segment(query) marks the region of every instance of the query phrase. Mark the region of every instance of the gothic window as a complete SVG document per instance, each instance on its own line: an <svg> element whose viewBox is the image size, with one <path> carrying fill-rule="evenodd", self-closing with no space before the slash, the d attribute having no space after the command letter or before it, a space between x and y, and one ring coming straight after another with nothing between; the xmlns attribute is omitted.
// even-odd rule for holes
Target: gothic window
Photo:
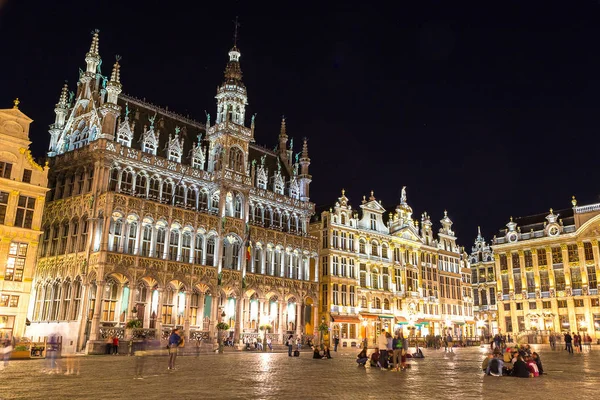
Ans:
<svg viewBox="0 0 600 400"><path fill-rule="evenodd" d="M295 178L290 184L289 192L290 196L291 197L297 199L299 198L299 187L297 182Z"/></svg>
<svg viewBox="0 0 600 400"><path fill-rule="evenodd" d="M156 253L153 255L158 258L163 258L164 256L166 241L166 237L167 231L165 227L161 226L160 225L157 229L156 234L156 244L155 249Z"/></svg>
<svg viewBox="0 0 600 400"><path fill-rule="evenodd" d="M120 249L123 231L123 222L122 218L118 218L115 220L111 218L110 240L109 245L110 243L109 250L117 253Z"/></svg>
<svg viewBox="0 0 600 400"><path fill-rule="evenodd" d="M198 169L203 169L205 158L203 150L199 142L194 149L193 151L192 160L192 167Z"/></svg>
<svg viewBox="0 0 600 400"><path fill-rule="evenodd" d="M132 137L133 139L133 134L129 126L129 122L127 118L126 116L126 118L120 125L117 134L117 142L124 146L131 147Z"/></svg>
<svg viewBox="0 0 600 400"><path fill-rule="evenodd" d="M149 154L156 155L157 148L158 146L158 142L154 132L154 128L152 126L149 131L145 131L143 134L142 151Z"/></svg>
<svg viewBox="0 0 600 400"><path fill-rule="evenodd" d="M213 160L212 171L217 171L221 169L222 162L223 156L223 148L219 145L218 145L214 148L213 153Z"/></svg>
<svg viewBox="0 0 600 400"><path fill-rule="evenodd" d="M180 232L179 229L174 229L170 231L169 250L169 260L176 261L178 261L178 252L180 236Z"/></svg>
<svg viewBox="0 0 600 400"><path fill-rule="evenodd" d="M211 236L207 239L206 252L206 265L210 266L214 266L215 246L215 236Z"/></svg>
<svg viewBox="0 0 600 400"><path fill-rule="evenodd" d="M63 198L66 198L72 195L73 183L74 177L72 176L67 176L65 179L65 185L64 189Z"/></svg>
<svg viewBox="0 0 600 400"><path fill-rule="evenodd" d="M115 314L118 297L119 284L111 278L109 278L105 286L104 294L102 302L102 321L116 321L116 316Z"/></svg>
<svg viewBox="0 0 600 400"><path fill-rule="evenodd" d="M216 192L212 194L210 209L211 213L217 214L218 213L219 205L219 199L220 195L219 192Z"/></svg>
<svg viewBox="0 0 600 400"><path fill-rule="evenodd" d="M376 297L374 299L374 308L377 309L381 309L381 302L380 298Z"/></svg>
<svg viewBox="0 0 600 400"><path fill-rule="evenodd" d="M159 200L160 196L160 190L161 182L159 177L155 176L153 176L150 180L149 186L148 197L150 199L155 200Z"/></svg>
<svg viewBox="0 0 600 400"><path fill-rule="evenodd" d="M128 224L127 242L126 247L126 253L131 254L135 254L136 252L137 233L138 223L135 221L133 221Z"/></svg>
<svg viewBox="0 0 600 400"><path fill-rule="evenodd" d="M62 254L66 253L67 249L67 245L69 234L69 223L68 221L64 221L61 226L61 236L59 244L59 254Z"/></svg>
<svg viewBox="0 0 600 400"><path fill-rule="evenodd" d="M241 218L242 216L243 199L242 199L240 195L236 195L234 202L234 217L237 218Z"/></svg>
<svg viewBox="0 0 600 400"><path fill-rule="evenodd" d="M81 237L79 241L79 246L78 250L79 252L83 251L87 248L88 242L87 244L88 239L89 223L88 219L86 215L84 215L81 220L81 227L80 229L81 233Z"/></svg>
<svg viewBox="0 0 600 400"><path fill-rule="evenodd" d="M191 232L187 231L184 231L182 235L182 240L181 255L180 260L183 262L188 263L190 262L191 250L192 236Z"/></svg>
<svg viewBox="0 0 600 400"><path fill-rule="evenodd" d="M183 185L178 185L175 191L174 200L174 204L178 206L182 206L184 205L185 193L185 189L187 188Z"/></svg>
<svg viewBox="0 0 600 400"><path fill-rule="evenodd" d="M206 190L203 189L199 191L198 200L198 206L199 210L207 210L208 208L208 194Z"/></svg>
<svg viewBox="0 0 600 400"><path fill-rule="evenodd" d="M148 179L146 175L144 174L137 174L136 179L135 190L135 194L140 197L145 197L146 195L146 191L148 183Z"/></svg>
<svg viewBox="0 0 600 400"><path fill-rule="evenodd" d="M167 204L171 204L173 200L173 184L170 180L166 180L162 185L162 193L161 202Z"/></svg>
<svg viewBox="0 0 600 400"><path fill-rule="evenodd" d="M203 253L204 237L201 233L197 233L196 236L195 240L194 253L194 263L197 264L202 264L203 262Z"/></svg>
<svg viewBox="0 0 600 400"><path fill-rule="evenodd" d="M58 320L67 320L69 316L68 311L70 307L72 295L72 289L71 282L67 279L63 284L62 291L62 295L60 307L60 312L58 316Z"/></svg>
<svg viewBox="0 0 600 400"><path fill-rule="evenodd" d="M109 186L109 190L112 191L116 191L117 189L120 170L118 168L114 168L112 169L111 169ZM59 196L59 191L58 187L56 193L55 191L55 199L60 198L56 196Z"/></svg>
<svg viewBox="0 0 600 400"><path fill-rule="evenodd" d="M146 224L143 226L142 237L142 242L141 251L140 255L144 257L149 257L151 253L151 248L152 234L153 228L151 224Z"/></svg>
<svg viewBox="0 0 600 400"><path fill-rule="evenodd" d="M75 320L79 318L78 317L81 306L82 293L82 289L81 278L77 277L74 281L71 287L71 295L73 304L71 310L71 314L67 318L71 320Z"/></svg>
<svg viewBox="0 0 600 400"><path fill-rule="evenodd" d="M255 205L254 207L254 211L253 215L254 219L254 222L259 223L259 224L262 223L262 211L263 209L261 205Z"/></svg>
<svg viewBox="0 0 600 400"><path fill-rule="evenodd" d="M229 168L237 172L244 173L244 157L243 153L241 149L237 147L231 147L229 153Z"/></svg>
<svg viewBox="0 0 600 400"><path fill-rule="evenodd" d="M62 286L60 281L56 281L53 285L52 296L52 303L50 315L50 321L54 321L58 320L61 298Z"/></svg>
<svg viewBox="0 0 600 400"><path fill-rule="evenodd" d="M287 212L283 212L285 213L282 213L282 227L283 231L287 232L289 229L289 217Z"/></svg>
<svg viewBox="0 0 600 400"><path fill-rule="evenodd" d="M383 309L386 310L390 310L390 303L388 299L384 299L383 304Z"/></svg>
<svg viewBox="0 0 600 400"><path fill-rule="evenodd" d="M132 193L134 174L130 169L127 169L123 171L121 179L120 192L126 193L128 194Z"/></svg>
<svg viewBox="0 0 600 400"><path fill-rule="evenodd" d="M186 206L187 208L196 209L196 192L195 188L189 188L187 189L186 202Z"/></svg>
<svg viewBox="0 0 600 400"><path fill-rule="evenodd" d="M267 208L265 214L265 219L264 223L268 226L272 226L273 224L273 213L271 209L272 208Z"/></svg>

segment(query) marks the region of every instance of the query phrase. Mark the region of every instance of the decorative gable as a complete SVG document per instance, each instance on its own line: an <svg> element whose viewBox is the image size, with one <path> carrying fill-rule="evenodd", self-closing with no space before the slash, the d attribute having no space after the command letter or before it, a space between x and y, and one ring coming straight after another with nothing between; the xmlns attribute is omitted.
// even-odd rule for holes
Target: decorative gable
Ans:
<svg viewBox="0 0 600 400"><path fill-rule="evenodd" d="M193 144L195 145L194 146L192 152L192 167L195 168L200 169L204 169L205 159L204 148L201 147L202 134L198 135L198 142Z"/></svg>
<svg viewBox="0 0 600 400"><path fill-rule="evenodd" d="M131 127L129 123L129 111L127 103L126 108L124 121L119 125L117 133L117 142L125 146L130 147L133 139L133 133Z"/></svg>
<svg viewBox="0 0 600 400"><path fill-rule="evenodd" d="M169 134L168 153L167 155L169 160L180 163L181 161L183 150L183 139L179 140L179 134L181 130L180 126L175 128L175 133L174 137Z"/></svg>

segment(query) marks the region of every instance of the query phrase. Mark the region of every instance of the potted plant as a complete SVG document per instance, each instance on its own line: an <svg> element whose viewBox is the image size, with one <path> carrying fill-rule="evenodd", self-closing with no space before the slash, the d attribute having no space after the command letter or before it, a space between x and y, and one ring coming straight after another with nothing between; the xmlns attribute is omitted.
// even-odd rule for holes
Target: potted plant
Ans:
<svg viewBox="0 0 600 400"><path fill-rule="evenodd" d="M216 327L218 331L218 350L219 354L223 354L223 342L222 331L225 331L229 329L229 325L227 323L223 322L219 322L216 326Z"/></svg>
<svg viewBox="0 0 600 400"><path fill-rule="evenodd" d="M26 344L20 344L15 346L10 356L11 359L29 359L30 357L30 346Z"/></svg>
<svg viewBox="0 0 600 400"><path fill-rule="evenodd" d="M263 351L267 352L266 351L267 347L266 343L267 343L266 339L266 335L268 332L268 331L272 329L272 327L269 323L265 323L265 324L260 325L259 329L262 331L263 331L263 338L262 342L263 346Z"/></svg>
<svg viewBox="0 0 600 400"><path fill-rule="evenodd" d="M130 320L126 323L125 329L126 327L126 337L128 338L132 338L133 336L133 331L134 329L138 329L143 327L143 322L139 319L135 318Z"/></svg>

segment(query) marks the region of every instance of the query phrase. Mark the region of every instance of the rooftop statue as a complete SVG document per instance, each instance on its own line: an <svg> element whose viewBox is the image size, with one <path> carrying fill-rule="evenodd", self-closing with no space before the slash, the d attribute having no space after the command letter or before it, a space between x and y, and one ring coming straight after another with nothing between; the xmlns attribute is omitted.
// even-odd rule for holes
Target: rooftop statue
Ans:
<svg viewBox="0 0 600 400"><path fill-rule="evenodd" d="M261 165L263 166L265 165L266 155L263 155L261 158Z"/></svg>

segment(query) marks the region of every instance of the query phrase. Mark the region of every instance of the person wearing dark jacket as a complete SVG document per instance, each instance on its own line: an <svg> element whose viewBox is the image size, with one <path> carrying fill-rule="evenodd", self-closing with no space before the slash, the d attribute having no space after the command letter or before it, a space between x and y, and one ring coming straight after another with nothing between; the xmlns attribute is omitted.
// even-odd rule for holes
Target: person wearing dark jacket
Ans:
<svg viewBox="0 0 600 400"><path fill-rule="evenodd" d="M317 346L314 346L313 349L313 359L321 359L320 351L319 350Z"/></svg>
<svg viewBox="0 0 600 400"><path fill-rule="evenodd" d="M519 355L516 362L514 363L512 371L511 376L516 377L525 378L529 378L530 373L526 363L523 360L522 356Z"/></svg>
<svg viewBox="0 0 600 400"><path fill-rule="evenodd" d="M538 353L537 352L533 352L532 355L533 359L535 362L538 368L539 373L541 376L544 372L543 371L542 363Z"/></svg>
<svg viewBox="0 0 600 400"><path fill-rule="evenodd" d="M572 354L573 353L572 340L573 340L571 335L567 332L564 336L565 346L565 350Z"/></svg>
<svg viewBox="0 0 600 400"><path fill-rule="evenodd" d="M367 354L367 349L363 348L359 354L358 354L356 362L360 365L358 366L365 366L366 362L369 360Z"/></svg>

